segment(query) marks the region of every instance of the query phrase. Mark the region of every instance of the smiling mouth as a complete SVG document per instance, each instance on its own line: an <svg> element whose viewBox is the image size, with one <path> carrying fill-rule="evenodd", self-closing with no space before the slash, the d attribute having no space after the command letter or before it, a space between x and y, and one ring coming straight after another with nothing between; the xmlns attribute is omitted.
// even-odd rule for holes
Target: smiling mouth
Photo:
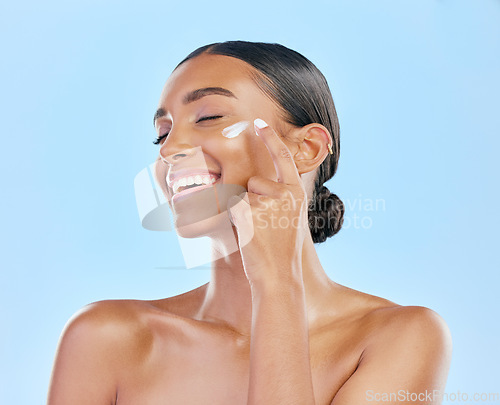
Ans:
<svg viewBox="0 0 500 405"><path fill-rule="evenodd" d="M181 196L187 195L192 193L198 191L211 187L220 180L221 176L213 173L202 172L204 173L186 175L177 177L172 183L171 181L170 189L172 192L172 202L176 199Z"/></svg>

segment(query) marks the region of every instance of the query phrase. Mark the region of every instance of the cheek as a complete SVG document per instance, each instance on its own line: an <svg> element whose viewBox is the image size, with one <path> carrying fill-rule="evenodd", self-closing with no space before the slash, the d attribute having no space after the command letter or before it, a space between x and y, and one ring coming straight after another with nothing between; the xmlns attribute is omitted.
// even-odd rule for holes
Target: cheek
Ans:
<svg viewBox="0 0 500 405"><path fill-rule="evenodd" d="M224 162L222 162L225 169L226 175L232 179L239 180L238 184L246 183L249 178L256 175L275 180L277 179L276 173L272 159L267 148L261 139L256 136L254 131L247 131L236 138L230 139L222 138L226 141L223 146L224 152Z"/></svg>
<svg viewBox="0 0 500 405"><path fill-rule="evenodd" d="M225 138L230 139L232 139L239 136L244 133L249 128L250 122L248 121L241 121L237 123L227 127L222 130L222 134Z"/></svg>

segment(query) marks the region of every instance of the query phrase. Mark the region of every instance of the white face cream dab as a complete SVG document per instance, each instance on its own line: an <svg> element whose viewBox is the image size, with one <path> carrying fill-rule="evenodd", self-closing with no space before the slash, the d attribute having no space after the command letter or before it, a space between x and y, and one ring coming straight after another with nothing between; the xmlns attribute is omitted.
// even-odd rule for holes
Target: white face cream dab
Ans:
<svg viewBox="0 0 500 405"><path fill-rule="evenodd" d="M222 131L222 135L227 138L229 139L234 138L240 135L249 125L249 121L241 121L237 123L223 129Z"/></svg>

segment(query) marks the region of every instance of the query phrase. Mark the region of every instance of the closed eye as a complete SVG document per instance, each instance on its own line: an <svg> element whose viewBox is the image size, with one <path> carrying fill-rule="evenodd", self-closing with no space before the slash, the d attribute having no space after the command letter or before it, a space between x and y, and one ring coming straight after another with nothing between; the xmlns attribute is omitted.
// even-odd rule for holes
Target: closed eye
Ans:
<svg viewBox="0 0 500 405"><path fill-rule="evenodd" d="M200 118L196 123L200 123L200 122L213 120L218 119L224 117L220 115L215 115L217 116L208 116ZM167 131L167 133L160 136L156 138L153 142L153 144L157 145L161 143L161 141L167 137L169 133Z"/></svg>
<svg viewBox="0 0 500 405"><path fill-rule="evenodd" d="M157 145L161 143L161 141L167 137L169 133L167 131L167 133L156 138L153 142L153 144Z"/></svg>
<svg viewBox="0 0 500 405"><path fill-rule="evenodd" d="M217 116L208 116L200 118L197 122L198 123L204 121L214 120L220 118L224 117L220 115L215 115Z"/></svg>

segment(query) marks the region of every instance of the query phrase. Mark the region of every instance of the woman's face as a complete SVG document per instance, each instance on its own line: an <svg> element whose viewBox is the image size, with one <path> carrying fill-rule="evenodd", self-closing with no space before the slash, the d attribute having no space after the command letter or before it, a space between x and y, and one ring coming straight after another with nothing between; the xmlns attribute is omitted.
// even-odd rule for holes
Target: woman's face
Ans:
<svg viewBox="0 0 500 405"><path fill-rule="evenodd" d="M273 162L263 142L255 133L253 126L254 119L260 118L276 129L288 127L280 117L278 107L258 87L249 74L254 68L239 59L226 56L203 54L186 62L173 72L163 90L155 120L155 127L159 138L168 133L160 142L160 155L170 163L164 166L165 173L157 173L157 177L167 179L168 186L164 184L164 191L172 202L173 209L196 194L195 192L181 194L186 188L180 187L174 191L174 183L182 176L200 169L200 162L204 162L216 184L236 185L246 189L248 179L253 176L263 176L273 180L277 179ZM223 129L242 121L250 122L247 128L238 136L228 139L222 135ZM200 156L190 159L197 151Z"/></svg>

